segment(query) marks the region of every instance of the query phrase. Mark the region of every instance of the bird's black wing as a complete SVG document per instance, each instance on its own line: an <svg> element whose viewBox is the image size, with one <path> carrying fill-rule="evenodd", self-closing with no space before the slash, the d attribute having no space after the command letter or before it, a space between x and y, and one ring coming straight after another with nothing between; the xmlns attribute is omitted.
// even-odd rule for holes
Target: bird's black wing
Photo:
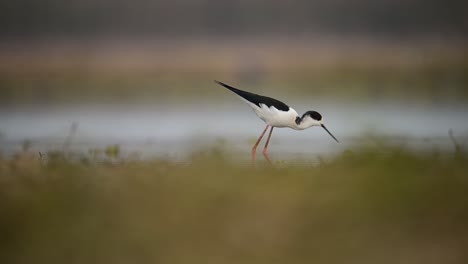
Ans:
<svg viewBox="0 0 468 264"><path fill-rule="evenodd" d="M269 107L273 106L274 107L279 110L284 111L289 111L289 106L282 102L273 98L268 97L252 93L235 88L221 82L215 80L216 83L221 85L235 93L241 97L254 104L260 107L260 104L263 104Z"/></svg>

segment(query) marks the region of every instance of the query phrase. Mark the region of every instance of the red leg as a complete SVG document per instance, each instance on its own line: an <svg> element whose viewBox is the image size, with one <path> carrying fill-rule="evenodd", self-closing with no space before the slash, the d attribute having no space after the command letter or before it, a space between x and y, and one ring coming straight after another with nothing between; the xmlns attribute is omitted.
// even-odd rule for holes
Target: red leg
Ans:
<svg viewBox="0 0 468 264"><path fill-rule="evenodd" d="M269 126L270 125L267 125L262 133L255 144L252 149L252 161L256 160L255 159L256 149L259 143L263 137Z"/></svg>
<svg viewBox="0 0 468 264"><path fill-rule="evenodd" d="M274 127L271 127L266 143L263 150L263 154L264 156L271 165L271 161L268 156L267 151L268 146L272 132Z"/></svg>

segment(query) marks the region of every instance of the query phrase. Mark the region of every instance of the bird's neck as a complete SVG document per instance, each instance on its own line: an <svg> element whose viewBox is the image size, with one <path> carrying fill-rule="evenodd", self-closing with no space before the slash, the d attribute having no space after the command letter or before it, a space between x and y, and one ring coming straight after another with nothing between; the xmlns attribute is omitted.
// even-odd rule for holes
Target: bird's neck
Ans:
<svg viewBox="0 0 468 264"><path fill-rule="evenodd" d="M301 130L309 128L315 126L320 126L322 125L321 121L316 120L312 118L308 115L304 115L301 117L297 116L294 123L294 129Z"/></svg>
<svg viewBox="0 0 468 264"><path fill-rule="evenodd" d="M302 118L298 116L297 116L295 120L295 122L294 129L301 130L302 130L306 129L315 125L314 122L311 121L310 118Z"/></svg>

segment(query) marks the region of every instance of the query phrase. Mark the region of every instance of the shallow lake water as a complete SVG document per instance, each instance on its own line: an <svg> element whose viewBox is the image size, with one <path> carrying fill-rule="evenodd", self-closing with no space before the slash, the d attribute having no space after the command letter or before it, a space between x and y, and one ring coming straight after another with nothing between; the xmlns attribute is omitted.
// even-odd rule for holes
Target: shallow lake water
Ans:
<svg viewBox="0 0 468 264"><path fill-rule="evenodd" d="M110 144L118 144L124 156L136 153L143 157L163 156L173 158L182 158L196 150L215 146L240 159L249 159L251 147L266 125L241 101L227 100L225 103L207 103L200 105L192 103L173 105L166 104L142 105L137 104L89 105L62 107L9 107L0 109L0 151L7 156L20 150L25 139L30 142L31 151L43 152L62 149L74 123L77 129L71 138L69 149L86 153L89 149L105 147ZM328 129L341 141L337 144L322 128L316 127L301 131L297 131L287 128L275 128L269 148L270 157L278 159L305 159L319 155L331 155L361 144L381 144L380 137L387 144L403 145L409 148L450 150L454 147L447 133L451 128L461 144L468 136L468 108L465 104L416 105L388 103L382 102L371 104L349 103L345 101L335 102L329 100L315 103L315 108L311 109L305 101L294 106L300 115L307 110L318 110L323 116ZM261 156L262 142L257 153Z"/></svg>

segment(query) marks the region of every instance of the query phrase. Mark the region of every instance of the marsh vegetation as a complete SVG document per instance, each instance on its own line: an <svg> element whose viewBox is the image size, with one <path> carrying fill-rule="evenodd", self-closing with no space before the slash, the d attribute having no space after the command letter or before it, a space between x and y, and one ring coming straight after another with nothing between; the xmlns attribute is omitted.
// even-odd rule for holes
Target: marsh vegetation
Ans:
<svg viewBox="0 0 468 264"><path fill-rule="evenodd" d="M402 148L388 147L381 149L364 147L345 151L333 158L314 162L289 163L284 162L269 166L260 162L255 167L233 161L229 153L216 148L194 152L187 162L181 163L165 159L143 160L121 159L117 162L81 163L59 158L42 162L34 155L0 160L0 231L2 235L0 251L0 263L61 263L66 262L111 263L240 263L344 263L465 263L468 259L465 251L468 245L468 157L463 150L448 154L433 152L417 153Z"/></svg>

